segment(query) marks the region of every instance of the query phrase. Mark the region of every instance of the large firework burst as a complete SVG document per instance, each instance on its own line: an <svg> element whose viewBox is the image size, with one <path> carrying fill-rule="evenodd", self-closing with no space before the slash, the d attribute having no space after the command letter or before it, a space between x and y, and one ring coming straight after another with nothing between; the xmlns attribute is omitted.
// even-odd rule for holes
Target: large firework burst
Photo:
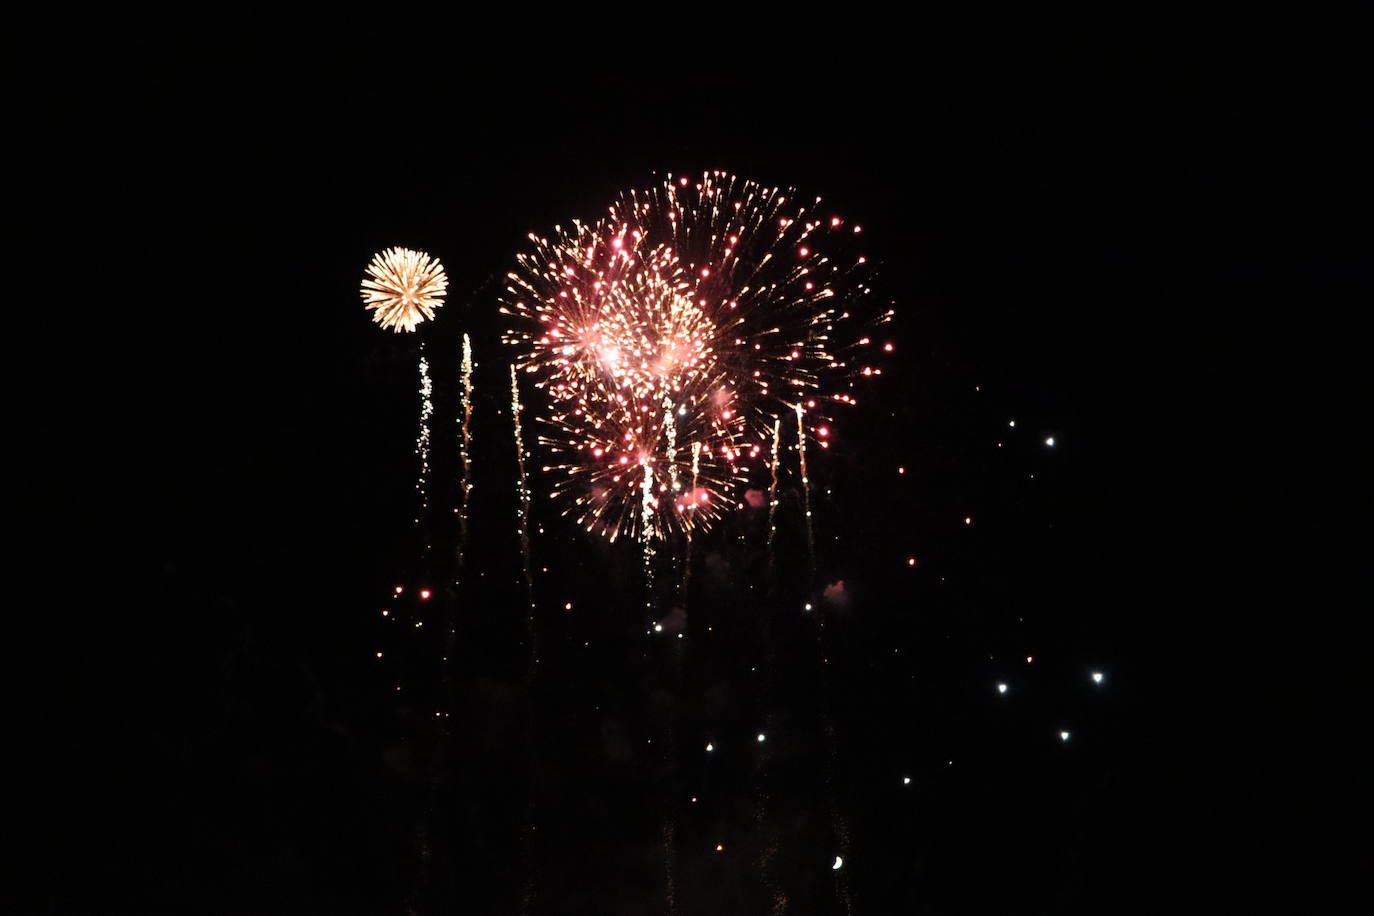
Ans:
<svg viewBox="0 0 1374 916"><path fill-rule="evenodd" d="M424 319L433 319L435 312L443 303L447 287L446 275L439 261L422 252L404 248L391 248L373 256L361 285L361 294L366 308L374 311L373 320L384 328L412 332Z"/></svg>
<svg viewBox="0 0 1374 916"><path fill-rule="evenodd" d="M854 353L872 345L861 329L891 316L868 307L867 260L858 250L861 228L822 210L820 197L802 203L791 193L716 171L695 180L670 176L651 190L626 192L596 223L575 222L547 238L534 235L509 276L501 310L515 319L505 339L519 349L519 364L547 390L550 403L539 438L556 460L547 468L563 475L551 488L589 530L650 538L704 527L733 501L729 491L767 453L777 418L799 411L804 429L827 446L829 406L853 403L851 377L882 373Z"/></svg>

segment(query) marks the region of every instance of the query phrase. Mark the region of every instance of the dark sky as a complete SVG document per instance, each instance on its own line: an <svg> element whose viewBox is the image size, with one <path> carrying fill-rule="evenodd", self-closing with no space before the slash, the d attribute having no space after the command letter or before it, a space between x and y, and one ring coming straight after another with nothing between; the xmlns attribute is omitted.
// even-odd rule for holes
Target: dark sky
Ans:
<svg viewBox="0 0 1374 916"><path fill-rule="evenodd" d="M20 635L11 746L19 763L15 913L518 913L569 913L666 913L664 823L672 822L675 913L763 914L782 893L792 914L1160 911L1312 911L1368 882L1368 843L1346 837L1361 790L1343 736L1368 719L1334 698L1356 688L1352 559L1356 354L1343 302L1370 287L1355 228L1366 209L1350 58L1359 24L1273 15L1235 20L1052 8L962 20L856 12L681 10L658 22L605 10L435 20L380 8L351 20L246 12L231 4L178 13L70 10L61 20L18 19L10 30L30 52L10 73L17 140L34 157L12 176L39 276L12 275L12 481L6 510L29 548L10 577ZM567 528L535 488L539 677L526 692L511 434L493 289L528 232L589 215L656 172L718 169L823 195L865 224L902 358L845 421L846 440L816 463L818 585L844 579L851 603L827 610L824 637L796 609L808 596L796 523L782 535L779 586L762 577L757 523L742 515L700 548L683 646L644 635L635 546L609 547ZM451 280L448 304L424 334L436 373L433 556L418 551L413 510L416 338L378 331L358 304L357 283L371 253L397 244L440 256ZM425 607L388 596L445 581L454 544L456 345L465 330L477 347L476 484L465 586ZM436 663L444 614L458 620L448 746L435 758ZM420 867L419 824L433 853Z"/></svg>

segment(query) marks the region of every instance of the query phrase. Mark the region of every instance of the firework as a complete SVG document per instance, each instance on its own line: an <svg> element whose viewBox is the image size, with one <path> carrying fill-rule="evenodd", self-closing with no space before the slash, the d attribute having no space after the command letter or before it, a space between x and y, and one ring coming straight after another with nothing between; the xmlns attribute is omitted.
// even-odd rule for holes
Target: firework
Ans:
<svg viewBox="0 0 1374 916"><path fill-rule="evenodd" d="M781 422L778 418L773 423L770 467L770 483L767 496L768 514L767 552L768 556L768 569L771 576L774 566L774 552L773 547L776 534L776 520L778 476L780 457L780 442Z"/></svg>
<svg viewBox="0 0 1374 916"><path fill-rule="evenodd" d="M590 531L652 539L707 527L731 501L730 491L761 462L776 420L785 412L797 411L805 428L826 446L828 414L833 404L853 405L852 379L882 373L863 358L872 338L854 340L865 327L892 314L873 314L860 227L823 208L819 197L803 203L791 193L712 171L695 181L670 176L654 189L624 193L595 223L575 222L546 238L534 235L509 277L501 310L513 319L505 340L519 349L519 363L545 390L550 401L539 438L554 459L546 469L557 476L551 490ZM689 453L695 459L697 483L684 489Z"/></svg>
<svg viewBox="0 0 1374 916"><path fill-rule="evenodd" d="M421 321L434 318L435 310L442 306L447 288L447 278L439 261L422 252L404 248L391 248L373 256L360 287L365 308L373 311L373 321L398 333L402 331L413 332Z"/></svg>
<svg viewBox="0 0 1374 916"><path fill-rule="evenodd" d="M805 416L801 405L797 403L795 407L798 436L798 454L799 470L802 487L804 515L808 554L809 574L808 588L814 585L815 571L815 550L810 499L810 485L806 456Z"/></svg>
<svg viewBox="0 0 1374 916"><path fill-rule="evenodd" d="M463 333L460 368L461 384L461 409L459 446L461 463L460 496L459 505L454 511L458 515L460 532L455 565L455 585L462 572L468 538L468 511L471 500L472 481L471 432L473 382L472 378L474 366L469 334Z"/></svg>
<svg viewBox="0 0 1374 916"><path fill-rule="evenodd" d="M428 506L427 482L430 469L429 459L430 447L430 426L433 414L432 394L433 390L428 361L424 354L422 342L418 364L420 384L419 390L421 405L419 429L416 441L416 450L420 463L419 473L416 484L419 503L419 514L416 519L416 525L421 523Z"/></svg>

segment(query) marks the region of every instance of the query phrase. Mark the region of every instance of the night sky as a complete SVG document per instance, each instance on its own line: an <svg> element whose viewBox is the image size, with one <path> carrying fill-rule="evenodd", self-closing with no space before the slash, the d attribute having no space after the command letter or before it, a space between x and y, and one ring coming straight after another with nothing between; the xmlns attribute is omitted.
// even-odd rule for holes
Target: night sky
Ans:
<svg viewBox="0 0 1374 916"><path fill-rule="evenodd" d="M1369 710L1349 707L1368 649L1351 631L1369 593L1355 547L1361 366L1343 302L1369 302L1368 246L1354 230L1367 206L1349 54L1364 23L1092 14L1066 7L948 22L944 18L680 10L658 23L605 10L432 20L381 7L350 21L246 12L229 3L176 14L74 10L61 22L20 17L11 30L32 52L8 79L29 164L12 174L37 276L12 271L10 477L5 510L26 545L7 577L18 641L10 691L10 913L896 914L1342 911L1369 895L1370 843L1352 834L1368 790L1352 747ZM637 544L607 544L560 518L536 472L531 526L539 668L530 688L507 365L495 295L527 232L598 215L620 190L710 168L818 194L864 224L897 353L811 461L818 578L810 591L797 492L781 494L776 577L767 577L760 510L736 510L696 545L683 639L647 630ZM371 254L394 244L430 251L449 274L448 304L414 336L381 331L362 308L357 287ZM454 591L459 341L467 331L475 346L474 485L464 582ZM429 517L415 528L418 342L435 375ZM439 676L447 619L456 628L447 700ZM845 601L822 601L819 588L842 581Z"/></svg>

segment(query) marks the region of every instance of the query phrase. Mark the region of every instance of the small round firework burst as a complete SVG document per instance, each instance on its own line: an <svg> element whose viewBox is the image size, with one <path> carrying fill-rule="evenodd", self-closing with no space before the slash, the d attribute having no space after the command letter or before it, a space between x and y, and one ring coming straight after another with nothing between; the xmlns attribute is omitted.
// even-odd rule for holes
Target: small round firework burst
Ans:
<svg viewBox="0 0 1374 916"><path fill-rule="evenodd" d="M373 256L361 285L361 294L366 308L374 312L373 321L396 332L404 331L411 332L425 319L433 319L435 310L442 306L447 287L447 278L440 262L423 252L400 247L388 249Z"/></svg>

